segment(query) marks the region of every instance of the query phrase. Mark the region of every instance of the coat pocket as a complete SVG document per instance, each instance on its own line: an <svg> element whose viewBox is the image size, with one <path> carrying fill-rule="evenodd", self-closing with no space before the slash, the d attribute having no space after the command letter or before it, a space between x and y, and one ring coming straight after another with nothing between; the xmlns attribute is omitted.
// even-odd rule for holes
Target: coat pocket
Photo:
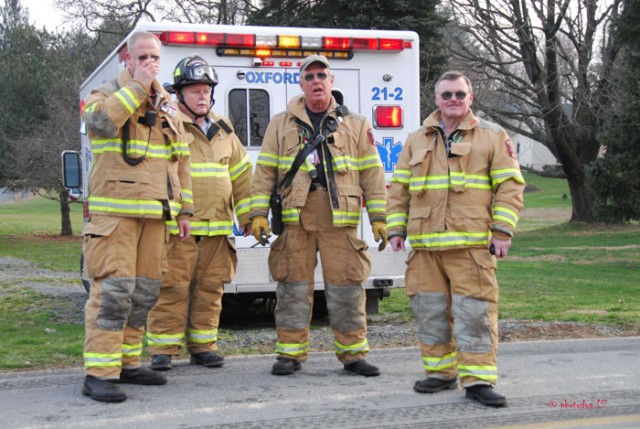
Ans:
<svg viewBox="0 0 640 429"><path fill-rule="evenodd" d="M106 178L106 190L107 194L116 196L120 199L135 200L140 199L142 194L148 191L150 182L149 173L146 169L138 168L125 173L116 171L111 172Z"/></svg>
<svg viewBox="0 0 640 429"><path fill-rule="evenodd" d="M422 233L423 229L423 224L426 228L426 223L431 215L431 206L418 206L414 207L411 207L409 211L409 217L407 227L407 234L414 235Z"/></svg>
<svg viewBox="0 0 640 429"><path fill-rule="evenodd" d="M271 276L274 281L283 282L287 281L287 279L289 272L289 263L286 248L286 230L272 243L268 258L268 263Z"/></svg>
<svg viewBox="0 0 640 429"><path fill-rule="evenodd" d="M408 164L411 170L411 182L409 188L410 194L423 194L427 188L427 177L429 164L428 159L431 153L431 149L420 149L414 152L413 152Z"/></svg>
<svg viewBox="0 0 640 429"><path fill-rule="evenodd" d="M344 185L339 188L339 200L340 210L344 216L343 220L345 224L355 225L359 224L360 219L362 212L362 189L357 186L350 186Z"/></svg>
<svg viewBox="0 0 640 429"><path fill-rule="evenodd" d="M368 246L366 242L354 236L349 236L349 242L352 249L350 249L349 263L347 269L347 284L356 285L362 284L368 277L371 270L371 262L367 253Z"/></svg>
<svg viewBox="0 0 640 429"><path fill-rule="evenodd" d="M428 275L424 270L420 263L421 261L416 250L412 250L409 255L405 263L407 267L405 273L405 294L410 297L420 292L420 286Z"/></svg>
<svg viewBox="0 0 640 429"><path fill-rule="evenodd" d="M347 149L346 140L349 137L338 133L334 133L328 137L328 141L333 143L327 145L332 157L333 167L335 173L342 174L353 171L353 163L355 160Z"/></svg>
<svg viewBox="0 0 640 429"><path fill-rule="evenodd" d="M103 277L116 270L110 261L111 257L115 252L110 250L111 236L122 219L118 217L102 216L93 216L84 228L83 233L83 247L84 267L87 277L92 278Z"/></svg>

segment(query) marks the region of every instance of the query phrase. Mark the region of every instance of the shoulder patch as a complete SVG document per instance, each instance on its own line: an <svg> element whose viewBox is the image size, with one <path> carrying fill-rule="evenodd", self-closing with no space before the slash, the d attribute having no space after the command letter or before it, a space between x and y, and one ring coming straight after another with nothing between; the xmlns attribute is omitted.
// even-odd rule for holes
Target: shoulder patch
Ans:
<svg viewBox="0 0 640 429"><path fill-rule="evenodd" d="M369 128L367 132L368 137L371 144L374 145L375 145L375 138L373 134L373 132L371 128Z"/></svg>
<svg viewBox="0 0 640 429"><path fill-rule="evenodd" d="M509 156L514 159L517 159L517 155L514 148L513 144L509 138L504 142Z"/></svg>

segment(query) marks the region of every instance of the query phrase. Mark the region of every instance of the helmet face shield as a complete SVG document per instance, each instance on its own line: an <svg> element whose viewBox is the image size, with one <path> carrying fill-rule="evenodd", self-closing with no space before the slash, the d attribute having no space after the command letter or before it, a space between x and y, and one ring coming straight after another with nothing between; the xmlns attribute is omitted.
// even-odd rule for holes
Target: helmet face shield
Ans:
<svg viewBox="0 0 640 429"><path fill-rule="evenodd" d="M168 92L176 92L179 103L196 119L201 118L207 115L214 104L214 88L218 82L218 78L214 68L207 63L204 59L196 55L192 55L182 59L175 68L174 73L174 83L166 87ZM209 110L205 114L197 113L185 103L181 89L193 84L206 84L210 86L211 90L211 94Z"/></svg>
<svg viewBox="0 0 640 429"><path fill-rule="evenodd" d="M167 91L172 92L178 91L183 87L193 84L204 83L210 85L212 88L216 86L218 82L218 78L214 68L203 59L196 55L192 55L192 56L184 58L180 61L174 70L173 76L174 78L174 83L167 86Z"/></svg>
<svg viewBox="0 0 640 429"><path fill-rule="evenodd" d="M212 66L205 64L194 64L186 66L185 75L185 80L191 83L201 82L210 84L215 85L217 84L217 76Z"/></svg>

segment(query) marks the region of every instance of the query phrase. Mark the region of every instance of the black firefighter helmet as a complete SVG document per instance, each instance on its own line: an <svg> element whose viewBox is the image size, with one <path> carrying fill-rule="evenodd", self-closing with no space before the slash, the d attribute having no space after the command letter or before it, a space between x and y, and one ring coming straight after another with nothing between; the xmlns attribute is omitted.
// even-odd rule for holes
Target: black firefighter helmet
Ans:
<svg viewBox="0 0 640 429"><path fill-rule="evenodd" d="M211 66L200 56L194 54L180 60L174 70L173 75L174 81L173 85L169 85L166 89L171 92L178 91L184 87L192 84L203 83L209 84L213 87L218 84L218 79L217 74L212 66Z"/></svg>
<svg viewBox="0 0 640 429"><path fill-rule="evenodd" d="M167 91L176 93L178 100L183 105L197 117L202 117L207 115L197 115L185 103L181 91L185 87L194 84L198 84L202 83L210 85L211 89L211 97L210 110L214 103L214 88L218 83L218 78L215 69L210 65L200 56L194 54L180 60L176 66L173 73L174 83L165 87Z"/></svg>

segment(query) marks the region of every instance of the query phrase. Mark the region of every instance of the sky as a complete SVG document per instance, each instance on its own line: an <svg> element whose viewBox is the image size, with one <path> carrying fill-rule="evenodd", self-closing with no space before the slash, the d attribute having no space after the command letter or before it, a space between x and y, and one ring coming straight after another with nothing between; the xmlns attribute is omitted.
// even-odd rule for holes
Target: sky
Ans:
<svg viewBox="0 0 640 429"><path fill-rule="evenodd" d="M62 26L62 15L55 7L52 0L20 0L20 2L29 12L29 18L30 22L35 24L36 27L41 28L46 25L47 30L55 32L58 28ZM4 0L1 1L4 5Z"/></svg>

